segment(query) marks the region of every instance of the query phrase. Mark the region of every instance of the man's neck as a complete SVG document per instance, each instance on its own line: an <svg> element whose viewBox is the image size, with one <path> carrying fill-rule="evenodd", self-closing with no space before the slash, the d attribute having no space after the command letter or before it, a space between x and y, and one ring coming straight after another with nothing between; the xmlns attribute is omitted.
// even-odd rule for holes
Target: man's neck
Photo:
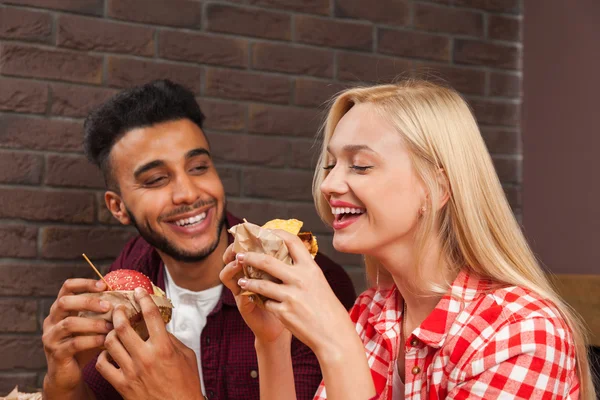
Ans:
<svg viewBox="0 0 600 400"><path fill-rule="evenodd" d="M223 267L223 255L228 245L228 235L226 227L223 228L220 235L219 244L213 252L203 260L198 262L189 263L178 261L170 257L159 251L159 253L171 277L176 285L182 288L194 291L202 291L220 285L219 273Z"/></svg>

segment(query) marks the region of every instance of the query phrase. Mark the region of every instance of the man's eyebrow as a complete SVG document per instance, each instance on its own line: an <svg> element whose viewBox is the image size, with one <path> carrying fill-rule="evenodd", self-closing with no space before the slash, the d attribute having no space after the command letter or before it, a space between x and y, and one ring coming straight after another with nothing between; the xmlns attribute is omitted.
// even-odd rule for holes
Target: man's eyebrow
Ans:
<svg viewBox="0 0 600 400"><path fill-rule="evenodd" d="M210 158L211 158L211 154L210 153L207 149L203 148L198 148L190 150L186 153L185 158L187 159L200 155L206 155Z"/></svg>
<svg viewBox="0 0 600 400"><path fill-rule="evenodd" d="M134 172L134 176L136 179L142 174L148 171L149 170L165 165L164 161L162 160L156 160L149 162L137 168Z"/></svg>

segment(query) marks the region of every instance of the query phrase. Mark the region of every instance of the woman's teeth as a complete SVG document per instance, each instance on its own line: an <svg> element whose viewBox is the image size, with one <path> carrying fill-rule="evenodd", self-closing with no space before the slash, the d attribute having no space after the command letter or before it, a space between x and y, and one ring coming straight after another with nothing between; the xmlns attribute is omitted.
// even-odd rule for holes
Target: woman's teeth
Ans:
<svg viewBox="0 0 600 400"><path fill-rule="evenodd" d="M187 226L194 225L202 221L206 218L206 212L204 212L196 216L186 219L182 219L174 222L178 226Z"/></svg>
<svg viewBox="0 0 600 400"><path fill-rule="evenodd" d="M331 210L332 210L332 214L336 215L343 214L361 214L365 212L365 210L364 209L356 208L351 208L345 207L347 208L339 207L332 207Z"/></svg>

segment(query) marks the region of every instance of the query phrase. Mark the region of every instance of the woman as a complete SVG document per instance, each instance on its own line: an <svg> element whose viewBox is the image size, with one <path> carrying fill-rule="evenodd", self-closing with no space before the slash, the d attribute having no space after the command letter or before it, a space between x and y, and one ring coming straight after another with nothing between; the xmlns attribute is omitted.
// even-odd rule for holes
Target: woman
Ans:
<svg viewBox="0 0 600 400"><path fill-rule="evenodd" d="M427 82L415 80L389 85L350 89L340 94L331 106L324 130L323 147L314 182L314 198L319 215L334 228L333 245L338 251L364 254L368 276L376 285L359 296L349 318L298 239L281 231L295 263L291 268L263 254L226 252L222 280L234 292L241 313L255 333L260 373L261 399L295 399L289 345L291 333L307 344L318 356L324 380L314 399L404 399L428 398L473 399L511 398L595 399L581 322L555 293L528 246L508 204L475 121L465 101L455 91ZM265 270L280 279L283 284L239 278L243 263ZM239 294L240 288L262 294L272 299L260 310Z"/></svg>

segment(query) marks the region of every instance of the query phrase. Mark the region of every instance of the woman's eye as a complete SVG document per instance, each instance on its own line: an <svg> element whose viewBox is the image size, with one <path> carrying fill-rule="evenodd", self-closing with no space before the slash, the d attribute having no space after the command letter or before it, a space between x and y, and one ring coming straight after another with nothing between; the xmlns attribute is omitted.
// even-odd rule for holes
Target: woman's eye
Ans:
<svg viewBox="0 0 600 400"><path fill-rule="evenodd" d="M324 166L323 169L326 170L332 170L335 166L335 164L331 164L331 165Z"/></svg>
<svg viewBox="0 0 600 400"><path fill-rule="evenodd" d="M364 172L374 167L372 166L362 166L352 165L350 168L356 171L360 172Z"/></svg>

